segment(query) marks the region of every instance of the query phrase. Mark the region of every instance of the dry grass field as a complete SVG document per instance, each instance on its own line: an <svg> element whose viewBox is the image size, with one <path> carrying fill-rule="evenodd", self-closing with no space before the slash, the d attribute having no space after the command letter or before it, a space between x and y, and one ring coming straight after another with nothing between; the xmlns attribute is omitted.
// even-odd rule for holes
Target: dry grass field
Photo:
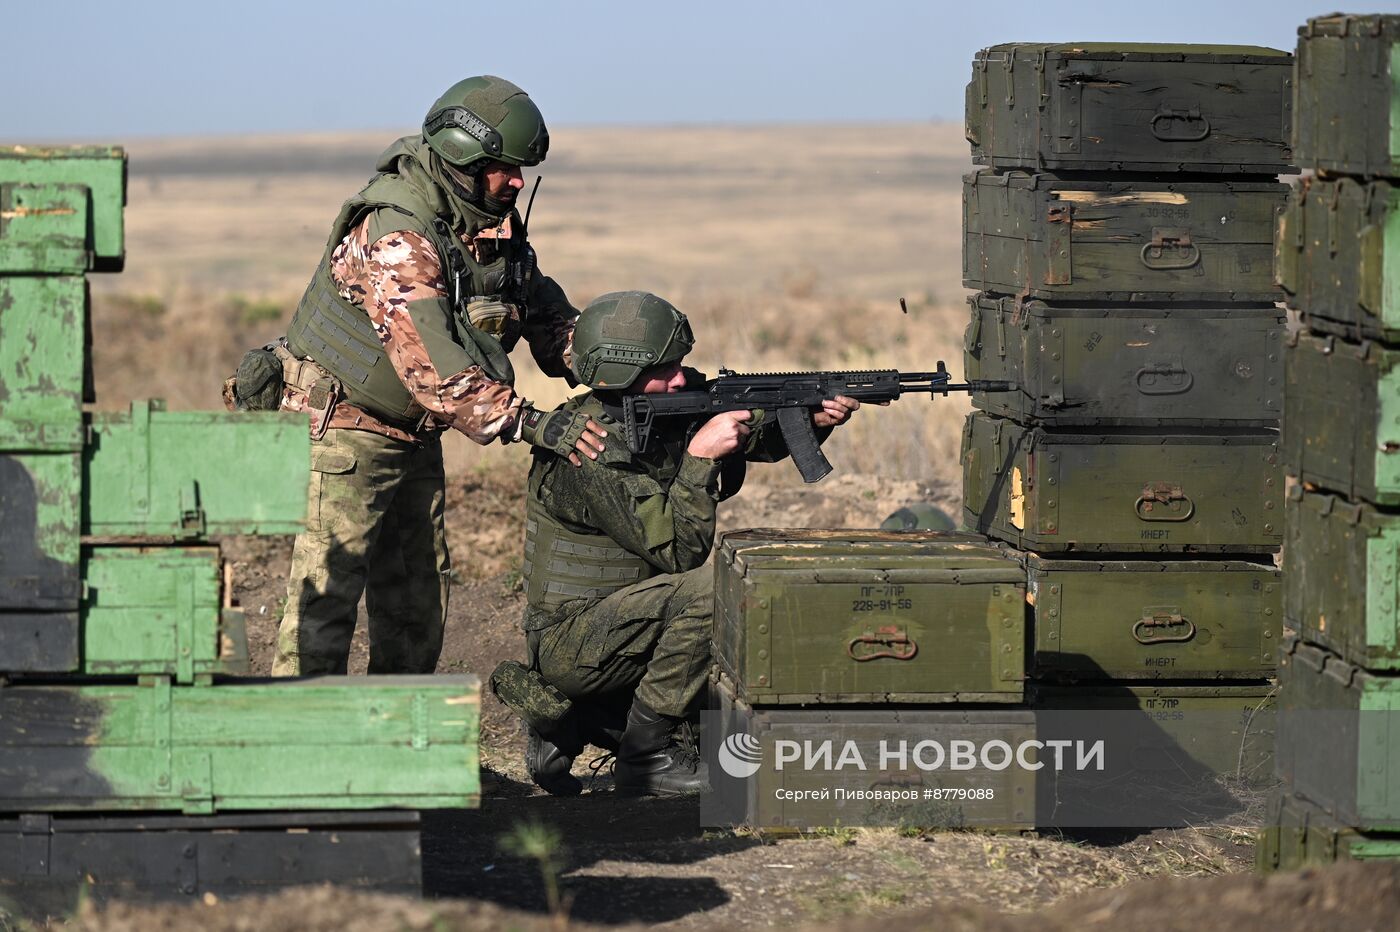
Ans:
<svg viewBox="0 0 1400 932"><path fill-rule="evenodd" d="M880 366L922 370L941 357L958 373L966 308L959 278L960 176L969 166L960 126L931 124L759 129L675 128L558 129L530 223L543 270L560 281L578 307L605 291L641 287L669 297L690 314L699 340L693 361L711 373L721 363L739 371ZM280 334L318 256L340 203L370 175L376 155L396 134L205 140L153 140L129 144L128 262L124 273L94 280L98 403L121 407L132 396L163 396L176 408L217 406L220 382L247 346ZM956 485L953 463L965 401L915 399L861 418L831 441L831 457L843 473ZM520 448L480 449L453 437L448 466L460 472L524 453ZM523 394L545 404L562 400L563 384L538 376L522 347L518 369ZM791 467L769 467L775 482Z"/></svg>

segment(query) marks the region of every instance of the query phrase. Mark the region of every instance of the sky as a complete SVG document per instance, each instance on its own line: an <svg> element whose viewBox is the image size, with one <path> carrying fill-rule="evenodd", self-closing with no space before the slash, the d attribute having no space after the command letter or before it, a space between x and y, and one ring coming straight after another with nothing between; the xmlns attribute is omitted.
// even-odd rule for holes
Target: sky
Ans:
<svg viewBox="0 0 1400 932"><path fill-rule="evenodd" d="M125 137L391 129L413 126L445 87L470 74L499 73L525 88L555 125L961 120L971 58L979 48L1007 41L1140 41L1295 46L1297 25L1330 9L1300 0L1186 0L1074 4L1015 0L949 5L901 0L692 0L428 2L424 0L191 2L187 0L0 0L0 18L8 38L0 67L0 142L119 141ZM1367 11L1400 12L1400 4L1373 4Z"/></svg>

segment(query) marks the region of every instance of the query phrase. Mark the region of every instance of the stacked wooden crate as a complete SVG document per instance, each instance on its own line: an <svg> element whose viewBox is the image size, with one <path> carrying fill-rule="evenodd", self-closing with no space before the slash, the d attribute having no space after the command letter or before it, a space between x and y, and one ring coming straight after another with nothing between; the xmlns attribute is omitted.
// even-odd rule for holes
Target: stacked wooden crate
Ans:
<svg viewBox="0 0 1400 932"><path fill-rule="evenodd" d="M310 443L303 416L166 411L159 402L133 402L127 412L92 412L88 273L121 270L126 156L116 147L44 149L17 146L0 149L0 585L0 898L67 913L81 892L187 896L244 892L297 883L332 882L412 891L421 887L418 809L476 805L478 685L474 677L250 680L247 635L216 536L295 533L304 522Z"/></svg>
<svg viewBox="0 0 1400 932"><path fill-rule="evenodd" d="M1284 869L1341 859L1400 858L1400 464L1400 119L1400 16L1332 15L1311 20L1300 31L1296 64L1296 152L1306 171L1279 222L1277 243L1279 280L1305 326L1287 341L1283 449L1292 477L1284 524L1285 617L1291 630L1282 659L1278 772L1283 781L1257 852L1260 869Z"/></svg>
<svg viewBox="0 0 1400 932"><path fill-rule="evenodd" d="M1030 662L1032 704L1043 711L1142 710L1158 729L1180 719L1182 757L1162 756L1160 767L1265 779L1273 735L1266 721L1281 627L1281 583L1273 559L1283 538L1283 481L1279 452L1285 322L1273 277L1272 230L1288 189L1276 179L1290 167L1291 55L1268 48L1199 45L1017 43L991 47L977 54L967 94L967 134L980 169L964 182L964 285L977 289L965 341L967 377L1013 380L1020 392L975 395L963 438L965 525L1023 550L1033 611Z"/></svg>

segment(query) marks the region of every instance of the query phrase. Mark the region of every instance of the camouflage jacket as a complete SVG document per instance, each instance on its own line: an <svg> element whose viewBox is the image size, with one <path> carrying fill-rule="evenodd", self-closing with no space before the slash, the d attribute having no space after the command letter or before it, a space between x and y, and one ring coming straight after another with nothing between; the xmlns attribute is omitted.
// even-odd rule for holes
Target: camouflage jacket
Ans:
<svg viewBox="0 0 1400 932"><path fill-rule="evenodd" d="M685 451L692 434L702 421L668 418L657 422L648 449L638 455L630 452L615 414L591 393L567 401L562 408L587 414L604 425L613 425L605 441L605 450L597 460L585 459L579 468L552 454L536 451L527 487L531 510L540 509L565 528L576 533L603 535L616 545L649 564L654 573L679 574L704 565L714 543L722 461L695 457ZM744 460L770 462L788 455L777 425L757 412L758 428L751 433ZM548 626L586 607L589 602L576 600L562 614L528 610L524 627L529 630Z"/></svg>
<svg viewBox="0 0 1400 932"><path fill-rule="evenodd" d="M405 309L409 301L447 296L446 281L438 254L428 239L412 231L394 231L369 243L370 215L354 226L332 253L330 270L343 298L365 309L398 375L418 403L430 416L429 429L456 428L478 443L517 439L517 414L525 402L510 385L492 380L477 364L453 373L436 371L424 342L450 340L448 320L441 321L442 333L423 333ZM524 322L519 308L511 304L498 305L499 315L489 322L492 334L509 349L523 335L543 373L560 378L568 375L574 319L577 315L554 280L539 274L535 277L531 304L538 309ZM412 439L410 434L390 426L357 407L342 402L333 413L328 426L367 429L400 439ZM465 240L475 256L490 262L497 237L510 238L509 219L499 227L490 227ZM283 409L299 409L306 401L293 389L283 400Z"/></svg>

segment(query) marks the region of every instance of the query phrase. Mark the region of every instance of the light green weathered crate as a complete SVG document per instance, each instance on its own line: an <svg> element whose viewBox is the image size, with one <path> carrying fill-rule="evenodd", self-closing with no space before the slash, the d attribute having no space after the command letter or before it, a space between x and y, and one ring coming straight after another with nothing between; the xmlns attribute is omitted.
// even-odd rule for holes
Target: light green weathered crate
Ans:
<svg viewBox="0 0 1400 932"><path fill-rule="evenodd" d="M1323 649L1290 637L1280 658L1280 715L1277 760L1277 776L1343 824L1367 831L1400 832L1400 716L1400 677L1370 673Z"/></svg>
<svg viewBox="0 0 1400 932"><path fill-rule="evenodd" d="M103 547L87 548L83 564L84 596L82 607L82 671L91 675L166 674L185 684L200 674L249 673L247 639L241 611L230 606L220 551L215 547Z"/></svg>
<svg viewBox="0 0 1400 932"><path fill-rule="evenodd" d="M1191 432L1145 428L1093 433L1084 428L1047 429L1026 427L976 411L967 418L963 433L964 525L1027 550L1109 552L1272 552L1282 542L1282 471L1278 463L1276 431L1195 428Z"/></svg>
<svg viewBox="0 0 1400 932"><path fill-rule="evenodd" d="M0 689L0 808L5 811L168 810L201 813L264 809L426 809L476 806L479 796L479 681L473 676L397 677L369 676L235 682L211 686L171 686L167 677L147 677L140 685L16 686Z"/></svg>
<svg viewBox="0 0 1400 932"><path fill-rule="evenodd" d="M291 413L167 412L157 402L134 402L128 414L92 414L90 443L85 453L84 533L98 537L150 537L172 539L197 539L214 534L295 534L303 525L310 465L310 443L305 416Z"/></svg>
<svg viewBox="0 0 1400 932"><path fill-rule="evenodd" d="M1286 370L1285 416L1282 437L1285 466L1307 484L1385 506L1400 506L1400 350L1373 343L1351 344L1329 335L1320 337L1298 332L1290 336Z"/></svg>
<svg viewBox="0 0 1400 932"><path fill-rule="evenodd" d="M1294 486L1289 491L1285 523L1284 566L1284 610L1286 622L1305 640L1320 645L1362 667L1373 670L1400 671L1400 515Z"/></svg>
<svg viewBox="0 0 1400 932"><path fill-rule="evenodd" d="M77 451L83 447L82 408L84 397L87 303L86 282L81 275L49 276L0 275L0 399L0 451Z"/></svg>
<svg viewBox="0 0 1400 932"><path fill-rule="evenodd" d="M1263 873L1299 870L1306 867L1325 866L1342 861L1400 860L1400 834L1367 834L1339 823L1320 808L1288 791L1286 787L1270 796L1268 817L1256 843L1255 869Z"/></svg>
<svg viewBox="0 0 1400 932"><path fill-rule="evenodd" d="M1288 52L1253 46L1129 43L1006 43L981 50L974 58L966 102L966 131L975 163L1003 168L1162 172L1224 172L1240 174L1277 174L1291 171L1292 57Z"/></svg>
<svg viewBox="0 0 1400 932"><path fill-rule="evenodd" d="M1370 337L1400 342L1400 185L1378 180L1308 177L1299 180L1279 221L1275 247L1278 280L1290 304L1301 311L1310 327L1355 338Z"/></svg>
<svg viewBox="0 0 1400 932"><path fill-rule="evenodd" d="M124 260L123 208L125 204L126 156L120 147L100 146L44 147L0 145L0 273L24 273L73 274L88 271L120 271Z"/></svg>
<svg viewBox="0 0 1400 932"><path fill-rule="evenodd" d="M966 378L1013 381L1018 391L972 394L973 405L990 413L1048 425L1175 426L1219 425L1276 427L1283 407L1282 345L1286 320L1276 308L1225 307L1051 306L1042 301L986 294L971 297L972 318L965 336Z"/></svg>
<svg viewBox="0 0 1400 932"><path fill-rule="evenodd" d="M1273 250L1276 212L1286 203L1287 185L1252 181L1073 180L1052 175L984 170L964 176L963 219L963 283L968 288L1061 301L1136 301L1275 302L1279 295L1274 279Z"/></svg>
<svg viewBox="0 0 1400 932"><path fill-rule="evenodd" d="M1295 154L1302 167L1347 174L1400 177L1400 15L1350 15L1337 13L1311 19L1300 28L1296 59Z"/></svg>
<svg viewBox="0 0 1400 932"><path fill-rule="evenodd" d="M1144 561L1058 560L1027 554L1029 598L1034 607L1034 652L1032 668L1037 675L1078 680L1141 679L1262 679L1273 674L1282 631L1282 581L1274 565L1237 561Z"/></svg>
<svg viewBox="0 0 1400 932"><path fill-rule="evenodd" d="M1144 722L1165 735L1143 737L1143 748L1151 748L1153 759L1163 746L1163 737L1181 751L1189 761L1214 775L1259 784L1272 780L1278 711L1279 688L1271 683L1228 685L1134 685L1123 683L1067 685L1037 684L1029 691L1033 708L1050 712L1139 712L1145 715ZM1145 759L1136 761L1115 761L1113 765L1161 766L1165 761Z"/></svg>
<svg viewBox="0 0 1400 932"><path fill-rule="evenodd" d="M751 705L856 703L1019 702L1025 681L1025 575L1016 559L980 536L951 533L765 529L727 532L716 560L715 652L717 661L737 685L739 697Z"/></svg>

